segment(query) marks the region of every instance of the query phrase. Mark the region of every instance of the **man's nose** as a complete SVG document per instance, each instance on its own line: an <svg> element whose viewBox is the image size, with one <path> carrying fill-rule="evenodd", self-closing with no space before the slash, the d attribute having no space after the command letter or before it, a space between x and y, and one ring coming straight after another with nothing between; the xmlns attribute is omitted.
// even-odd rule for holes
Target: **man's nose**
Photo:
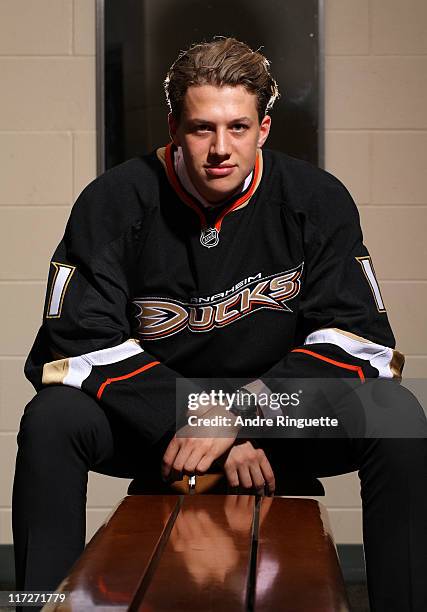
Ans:
<svg viewBox="0 0 427 612"><path fill-rule="evenodd" d="M230 143L229 136L226 130L219 129L214 132L212 141L211 146L211 154L220 157L226 157L230 155Z"/></svg>

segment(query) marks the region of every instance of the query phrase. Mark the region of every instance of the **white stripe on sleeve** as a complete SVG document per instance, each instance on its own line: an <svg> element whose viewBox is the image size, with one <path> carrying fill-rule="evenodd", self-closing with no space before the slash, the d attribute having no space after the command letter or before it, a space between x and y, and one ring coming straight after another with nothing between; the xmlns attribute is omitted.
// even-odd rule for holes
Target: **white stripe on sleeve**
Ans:
<svg viewBox="0 0 427 612"><path fill-rule="evenodd" d="M368 361L371 365L377 369L379 373L379 377L388 378L393 378L393 373L390 366L393 355L393 349L382 345L377 344L363 338L358 339L358 337L354 336L333 328L328 328L324 329L320 329L308 335L303 344L326 343L333 344L339 347L354 357Z"/></svg>
<svg viewBox="0 0 427 612"><path fill-rule="evenodd" d="M68 371L63 381L64 384L78 388L81 388L83 382L90 374L93 366L117 363L137 354L144 352L138 342L134 339L130 339L117 346L88 353L80 356L68 358Z"/></svg>

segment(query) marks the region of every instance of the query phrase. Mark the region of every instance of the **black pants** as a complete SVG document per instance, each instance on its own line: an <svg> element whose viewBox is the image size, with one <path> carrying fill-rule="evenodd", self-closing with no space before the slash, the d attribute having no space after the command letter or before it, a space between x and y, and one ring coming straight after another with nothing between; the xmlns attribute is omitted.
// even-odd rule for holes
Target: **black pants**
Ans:
<svg viewBox="0 0 427 612"><path fill-rule="evenodd" d="M87 476L89 470L118 477L131 478L147 472L160 474L160 463L168 439L153 449L145 449L131 431L126 430L92 399L80 391L71 388L57 386L42 390L27 406L21 421L13 494L13 525L17 590L54 590L65 576L84 548ZM285 478L287 473L302 473L317 476L330 476L358 470L361 484L364 548L371 610L375 612L425 612L427 607L427 426L424 413L416 399L397 384L393 393L398 393L402 422L420 430L420 438L292 439L269 440L267 451L278 479Z"/></svg>

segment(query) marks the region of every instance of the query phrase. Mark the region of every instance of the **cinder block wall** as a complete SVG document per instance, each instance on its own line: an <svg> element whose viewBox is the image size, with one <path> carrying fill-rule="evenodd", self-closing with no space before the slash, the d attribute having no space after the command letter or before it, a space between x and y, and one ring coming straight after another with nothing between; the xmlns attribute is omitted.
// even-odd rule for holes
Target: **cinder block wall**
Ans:
<svg viewBox="0 0 427 612"><path fill-rule="evenodd" d="M95 0L0 0L0 78L3 86L0 101L0 289L2 303L0 369L0 544L12 543L10 503L19 419L25 404L32 395L32 389L22 376L23 362L40 321L49 256L60 237L72 202L95 174ZM346 183L359 206L366 242L370 249L400 349L407 354L406 376L427 377L426 329L424 315L427 306L426 241L423 234L427 219L427 40L423 29L427 19L427 4L420 0L325 0L326 40L326 167ZM360 543L362 539L359 480L356 474L324 479L332 525L338 543ZM88 538L116 503L125 493L128 481L91 474L88 495Z"/></svg>

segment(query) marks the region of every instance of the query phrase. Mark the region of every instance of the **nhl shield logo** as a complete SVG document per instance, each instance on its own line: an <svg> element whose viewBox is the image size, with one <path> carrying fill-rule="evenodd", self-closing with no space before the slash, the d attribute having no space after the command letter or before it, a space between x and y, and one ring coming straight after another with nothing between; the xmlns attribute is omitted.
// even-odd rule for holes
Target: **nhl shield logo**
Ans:
<svg viewBox="0 0 427 612"><path fill-rule="evenodd" d="M206 228L202 230L200 238L200 242L204 247L209 248L215 247L219 242L219 234L217 228Z"/></svg>

